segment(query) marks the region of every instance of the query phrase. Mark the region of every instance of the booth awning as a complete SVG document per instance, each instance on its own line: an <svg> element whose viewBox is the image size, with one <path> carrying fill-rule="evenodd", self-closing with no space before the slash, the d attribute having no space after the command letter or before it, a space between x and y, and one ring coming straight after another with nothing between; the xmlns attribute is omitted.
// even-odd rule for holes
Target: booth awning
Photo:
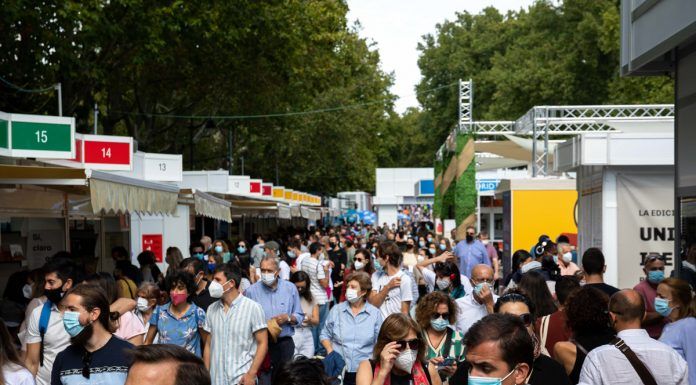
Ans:
<svg viewBox="0 0 696 385"><path fill-rule="evenodd" d="M177 186L151 182L98 171L87 170L92 208L94 213L124 213L139 212L153 214L175 214L179 190Z"/></svg>
<svg viewBox="0 0 696 385"><path fill-rule="evenodd" d="M196 189L182 189L179 194L180 202L182 201L193 206L196 215L199 215L211 218L228 222L232 222L231 215L231 203L226 200L209 193Z"/></svg>

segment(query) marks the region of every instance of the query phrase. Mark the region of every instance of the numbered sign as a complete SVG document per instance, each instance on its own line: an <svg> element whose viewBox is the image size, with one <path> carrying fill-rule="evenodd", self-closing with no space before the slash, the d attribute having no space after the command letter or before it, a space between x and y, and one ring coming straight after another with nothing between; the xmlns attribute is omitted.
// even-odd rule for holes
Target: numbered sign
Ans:
<svg viewBox="0 0 696 385"><path fill-rule="evenodd" d="M233 194L248 195L250 190L250 176L233 175L228 177L228 193Z"/></svg>
<svg viewBox="0 0 696 385"><path fill-rule="evenodd" d="M252 179L250 180L249 189L249 193L259 195L262 193L262 180L258 179Z"/></svg>
<svg viewBox="0 0 696 385"><path fill-rule="evenodd" d="M142 251L150 251L154 253L157 263L161 263L163 260L162 251L163 247L162 242L162 234L142 234Z"/></svg>
<svg viewBox="0 0 696 385"><path fill-rule="evenodd" d="M0 113L0 154L12 157L73 159L75 155L75 118L4 113Z"/></svg>
<svg viewBox="0 0 696 385"><path fill-rule="evenodd" d="M133 162L133 139L130 137L99 135L75 134L75 157L69 161L59 160L48 160L49 163L57 164L70 167L77 167L96 170L109 170L128 171L132 170Z"/></svg>
<svg viewBox="0 0 696 385"><path fill-rule="evenodd" d="M147 153L142 153L140 152L135 155L142 158L142 171L143 179L150 181L158 181L179 182L183 180L183 174L182 155Z"/></svg>
<svg viewBox="0 0 696 385"><path fill-rule="evenodd" d="M271 183L262 183L262 195L265 196L272 196L273 192L273 184Z"/></svg>

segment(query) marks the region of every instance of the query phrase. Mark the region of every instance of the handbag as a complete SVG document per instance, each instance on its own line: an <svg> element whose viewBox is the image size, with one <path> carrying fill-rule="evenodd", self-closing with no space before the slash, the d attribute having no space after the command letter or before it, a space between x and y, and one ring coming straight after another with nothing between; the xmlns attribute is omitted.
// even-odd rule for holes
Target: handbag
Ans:
<svg viewBox="0 0 696 385"><path fill-rule="evenodd" d="M621 338L615 337L611 342L616 348L624 354L639 376L644 385L657 385L656 381L653 376L643 362L639 358Z"/></svg>

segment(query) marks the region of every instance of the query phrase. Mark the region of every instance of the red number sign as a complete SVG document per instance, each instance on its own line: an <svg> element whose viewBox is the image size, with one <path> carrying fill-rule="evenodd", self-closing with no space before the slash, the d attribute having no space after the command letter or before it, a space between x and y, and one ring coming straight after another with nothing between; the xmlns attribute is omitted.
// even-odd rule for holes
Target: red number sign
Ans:
<svg viewBox="0 0 696 385"><path fill-rule="evenodd" d="M256 182L252 181L251 183L250 181L250 193L261 193L261 182Z"/></svg>
<svg viewBox="0 0 696 385"><path fill-rule="evenodd" d="M87 140L84 145L84 163L90 163L105 164L126 165L130 165L130 157L131 149L129 143L100 141L91 141Z"/></svg>
<svg viewBox="0 0 696 385"><path fill-rule="evenodd" d="M262 185L262 195L267 196L271 196L272 194L272 185L264 185L266 184Z"/></svg>
<svg viewBox="0 0 696 385"><path fill-rule="evenodd" d="M162 234L142 234L142 250L147 252L147 250L151 251L155 254L156 262L160 263L163 261L162 250Z"/></svg>

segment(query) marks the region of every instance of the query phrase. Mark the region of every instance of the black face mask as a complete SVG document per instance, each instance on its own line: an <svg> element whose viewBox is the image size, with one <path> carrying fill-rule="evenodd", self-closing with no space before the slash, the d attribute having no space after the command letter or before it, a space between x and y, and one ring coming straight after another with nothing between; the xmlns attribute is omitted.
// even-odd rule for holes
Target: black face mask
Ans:
<svg viewBox="0 0 696 385"><path fill-rule="evenodd" d="M466 238L467 243L469 243L473 242L474 238L472 235L468 234L467 233Z"/></svg>
<svg viewBox="0 0 696 385"><path fill-rule="evenodd" d="M334 242L330 242L329 245L331 249L334 249L336 245Z"/></svg>
<svg viewBox="0 0 696 385"><path fill-rule="evenodd" d="M63 295L62 286L56 289L44 290L44 294L51 303L56 304L56 305L60 303L63 297Z"/></svg>

